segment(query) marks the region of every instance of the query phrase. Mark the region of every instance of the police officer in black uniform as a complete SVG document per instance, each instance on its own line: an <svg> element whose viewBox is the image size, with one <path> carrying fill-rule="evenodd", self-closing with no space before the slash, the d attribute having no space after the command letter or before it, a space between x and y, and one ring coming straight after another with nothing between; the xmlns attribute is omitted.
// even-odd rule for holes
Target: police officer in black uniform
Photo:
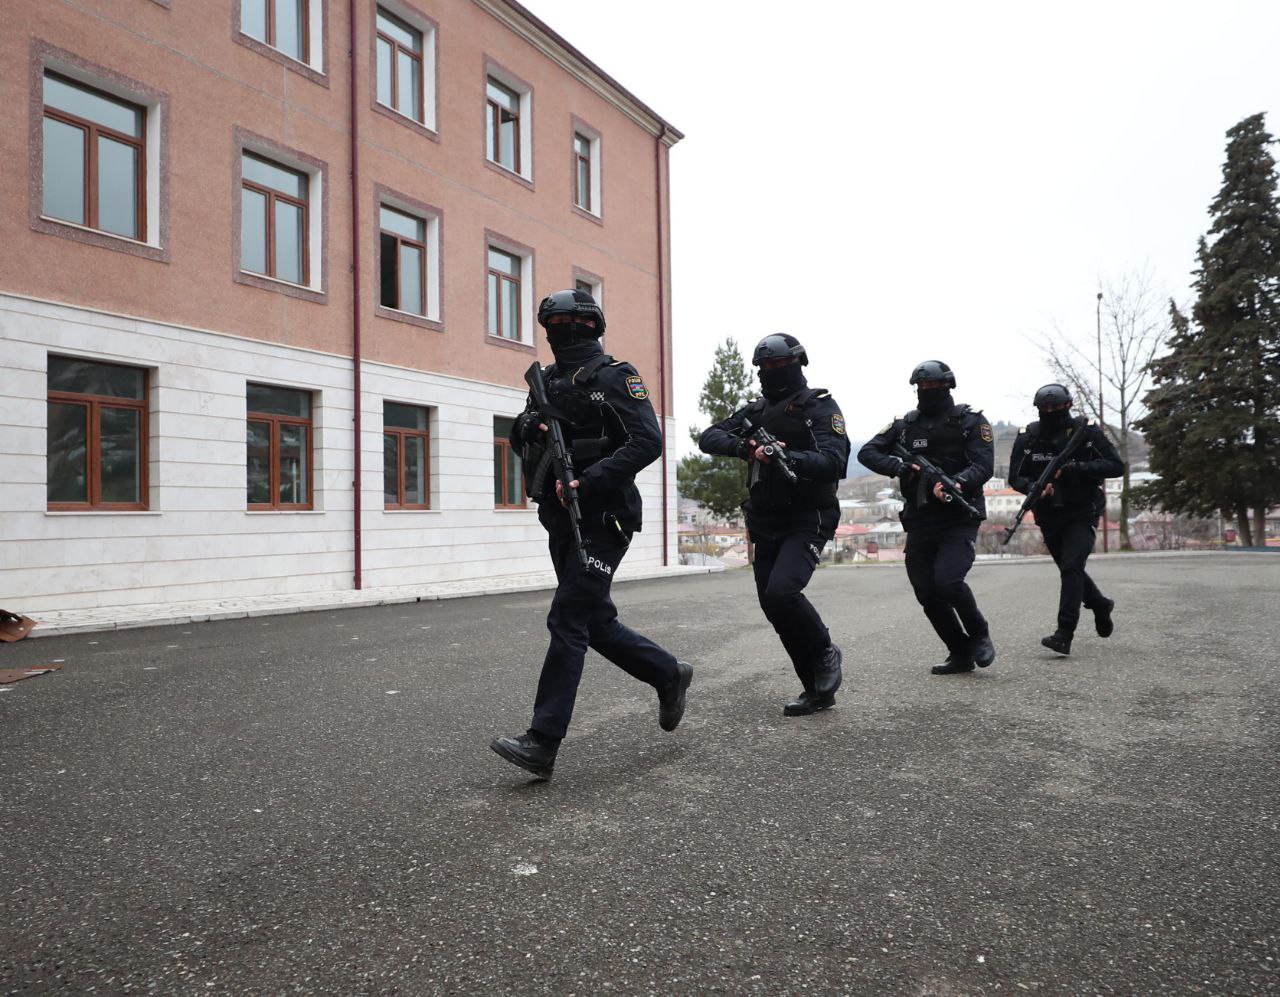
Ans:
<svg viewBox="0 0 1280 997"><path fill-rule="evenodd" d="M1109 637L1114 629L1112 618L1114 601L1104 596L1084 568L1094 546L1099 516L1105 514L1104 479L1123 474L1124 466L1116 450L1097 423L1089 419L1079 448L1047 484L1033 511L1046 545L1060 571L1061 585L1056 632L1042 639L1041 644L1060 654L1069 655L1082 604L1093 611L1096 631L1102 637ZM1065 385L1048 383L1036 391L1033 402L1041 417L1019 431L1010 456L1009 485L1026 495L1052 460L1060 453L1084 420L1071 418L1072 397Z"/></svg>
<svg viewBox="0 0 1280 997"><path fill-rule="evenodd" d="M966 500L985 518L983 486L994 470L993 431L982 413L951 399L956 378L949 365L932 359L915 367L909 382L917 389L917 408L894 420L859 450L858 461L877 473L898 477L905 504L900 517L907 533L905 567L917 599L948 652L945 662L930 669L935 675L957 674L990 665L995 656L988 626L965 579L974 559L979 521L958 502L949 500L941 483L922 471L921 465L892 453L895 444L922 455L959 484Z"/></svg>
<svg viewBox="0 0 1280 997"><path fill-rule="evenodd" d="M490 745L500 756L544 779L551 776L561 739L567 733L588 647L658 691L660 727L671 732L681 721L693 670L660 646L619 623L609 586L632 538L642 525L642 504L633 477L662 455L661 434L645 383L634 367L604 354L598 338L606 331L603 312L589 293L563 289L541 301L537 320L546 330L556 363L542 371L553 413L536 411L531 396L524 411L514 420L510 442L523 453L527 494L538 503L538 517L546 532L558 583L547 619L550 638L536 694L532 722L524 735L496 738ZM581 564L562 490L544 446L547 420L558 416L573 454L576 478L572 483L582 511L581 532L589 562L585 569Z"/></svg>
<svg viewBox="0 0 1280 997"><path fill-rule="evenodd" d="M832 539L840 518L836 484L846 475L850 448L843 417L834 399L825 389L809 387L802 368L809 363L805 349L794 336L773 333L759 342L751 362L758 367L763 396L701 434L699 445L706 454L740 457L748 462L748 499L743 505L750 537L755 546L753 569L760 605L782 641L804 689L800 695L783 707L785 716L808 715L831 707L842 680L842 656L817 611L802 593L819 562L822 547ZM779 440L773 447L762 445L752 427L762 427ZM781 465L784 458L792 474Z"/></svg>

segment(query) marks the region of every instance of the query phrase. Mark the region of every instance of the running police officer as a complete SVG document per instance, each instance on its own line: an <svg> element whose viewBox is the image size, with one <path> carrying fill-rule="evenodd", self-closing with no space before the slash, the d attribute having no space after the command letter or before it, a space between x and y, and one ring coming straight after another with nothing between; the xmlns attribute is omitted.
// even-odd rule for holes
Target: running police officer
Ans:
<svg viewBox="0 0 1280 997"><path fill-rule="evenodd" d="M932 667L933 674L955 674L990 665L995 656L988 626L965 579L974 559L979 521L986 517L982 487L993 473L994 451L992 430L982 413L953 401L951 393L957 382L949 365L932 359L916 366L909 381L917 390L917 408L894 420L859 450L858 460L876 473L898 477L905 504L900 517L907 533L905 567L917 600L948 652L945 662ZM971 512L918 463L893 452L897 449L924 457L960 486L963 500L975 511Z"/></svg>
<svg viewBox="0 0 1280 997"><path fill-rule="evenodd" d="M802 368L808 363L807 353L797 339L787 334L771 334L759 342L751 362L758 367L763 396L701 434L699 445L706 454L740 457L748 462L748 497L743 506L749 534L755 546L753 568L760 606L779 636L804 689L800 696L784 705L784 716L809 715L831 707L842 680L842 655L816 610L802 593L819 562L822 548L832 539L840 517L836 483L846 475L850 448L843 417L834 399L825 389L809 387ZM766 443L761 436L776 437L777 443Z"/></svg>
<svg viewBox="0 0 1280 997"><path fill-rule="evenodd" d="M538 517L546 532L558 583L547 619L550 639L536 693L532 722L524 735L496 738L490 745L500 756L542 778L551 777L559 745L569 726L588 647L658 692L660 728L674 731L683 716L692 667L619 622L609 586L635 532L641 529L642 505L633 477L662 455L662 439L647 387L633 366L604 355L598 338L605 332L605 315L590 294L577 290L556 291L540 303L537 318L546 331L556 363L542 371L552 411L538 412L531 399L512 425L511 443L523 453L527 495L538 503ZM573 454L576 479L570 482L579 499L587 567L581 564L563 491L543 445L548 421L557 417Z"/></svg>
<svg viewBox="0 0 1280 997"><path fill-rule="evenodd" d="M1093 611L1096 631L1104 639L1113 633L1112 611L1114 602L1103 595L1084 568L1094 546L1099 515L1105 515L1104 479L1123 474L1124 466L1116 450L1095 420L1073 419L1070 412L1073 402L1068 389L1060 384L1046 384L1035 393L1033 403L1039 414L1039 420L1021 428L1013 445L1009 465L1009 486L1025 495L1083 424L1084 433L1077 450L1046 485L1033 511L1044 540L1060 572L1061 585L1056 631L1041 640L1042 645L1060 654L1069 655L1082 604Z"/></svg>

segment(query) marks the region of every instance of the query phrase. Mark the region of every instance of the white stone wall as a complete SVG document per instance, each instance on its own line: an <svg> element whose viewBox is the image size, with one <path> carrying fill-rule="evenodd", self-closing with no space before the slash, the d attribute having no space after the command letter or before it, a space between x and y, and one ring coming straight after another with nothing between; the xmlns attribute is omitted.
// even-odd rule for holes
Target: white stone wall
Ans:
<svg viewBox="0 0 1280 997"><path fill-rule="evenodd" d="M0 294L0 606L27 612L352 588L354 567L352 369L347 358ZM517 413L524 401L523 390L367 363L363 367L363 586L368 588L521 574L548 568L545 541L535 512L493 509L493 417ZM150 370L150 510L145 512L49 512L46 508L46 371L49 352L145 367ZM301 512L252 512L245 510L245 385L248 380L314 391L315 510ZM385 511L382 494L382 416L384 399L432 407L432 510ZM663 562L659 466L655 464L638 479L646 510L646 529L636 537L627 563L652 567ZM675 509L675 464L668 455L668 499ZM673 518L668 558L675 564Z"/></svg>

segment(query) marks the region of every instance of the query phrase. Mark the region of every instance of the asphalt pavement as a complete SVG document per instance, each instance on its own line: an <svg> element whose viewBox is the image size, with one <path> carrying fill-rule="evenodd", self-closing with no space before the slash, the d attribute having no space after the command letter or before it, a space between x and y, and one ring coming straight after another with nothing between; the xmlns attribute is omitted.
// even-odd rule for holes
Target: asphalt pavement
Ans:
<svg viewBox="0 0 1280 997"><path fill-rule="evenodd" d="M1087 613L1071 657L1059 658L1037 643L1053 627L1057 572L1047 562L980 564L969 578L991 622L999 656L992 668L959 677L929 675L940 654L899 567L820 569L809 591L846 653L837 709L806 719L780 715L797 684L744 571L616 586L623 620L695 664L687 716L674 734L657 729L655 694L591 654L573 722L551 782L535 782L488 750L490 738L525 728L545 641L546 591L51 638L0 646L0 669L59 663L62 670L0 689L0 993L413 994L1255 994L1280 991L1280 554L1093 559L1091 573L1117 602L1115 636L1096 638Z"/></svg>

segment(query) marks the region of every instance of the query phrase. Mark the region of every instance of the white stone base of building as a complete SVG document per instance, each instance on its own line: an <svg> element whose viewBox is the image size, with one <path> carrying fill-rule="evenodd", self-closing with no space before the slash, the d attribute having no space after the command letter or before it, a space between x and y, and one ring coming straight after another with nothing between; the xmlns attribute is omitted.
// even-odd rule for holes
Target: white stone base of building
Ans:
<svg viewBox="0 0 1280 997"><path fill-rule="evenodd" d="M351 358L0 294L0 607L33 615L49 611L342 591L354 589L353 379ZM495 581L547 569L546 541L533 507L523 510L494 509L493 419L515 415L524 404L524 390L366 362L362 366L362 585L369 588ZM46 478L48 356L52 354L134 366L149 370L148 511L48 511ZM313 392L314 510L261 512L246 510L246 388L250 381ZM402 511L383 508L383 400L431 408L430 510ZM652 465L637 480L645 505L645 528L634 540L626 563L649 569L675 563L675 462L672 447L667 460L668 533L664 546L660 465Z"/></svg>

